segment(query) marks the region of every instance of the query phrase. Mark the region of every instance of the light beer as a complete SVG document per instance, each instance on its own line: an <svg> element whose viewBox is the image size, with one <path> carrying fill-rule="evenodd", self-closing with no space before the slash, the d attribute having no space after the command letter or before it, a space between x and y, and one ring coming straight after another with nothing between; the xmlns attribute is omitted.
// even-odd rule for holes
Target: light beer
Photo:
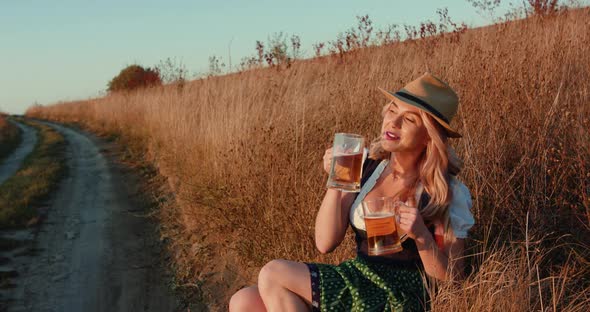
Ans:
<svg viewBox="0 0 590 312"><path fill-rule="evenodd" d="M361 152L359 153L338 155L334 156L334 172L333 181L339 183L360 183L363 153Z"/></svg>
<svg viewBox="0 0 590 312"><path fill-rule="evenodd" d="M367 235L368 251L369 255L383 255L395 253L402 250L401 243L398 235L394 213L386 212L382 212L378 213L374 213L366 215L364 217Z"/></svg>
<svg viewBox="0 0 590 312"><path fill-rule="evenodd" d="M360 186L364 143L364 139L361 135L342 133L336 133L333 145L333 154L330 172L327 183L327 187L337 189L346 192L360 192Z"/></svg>

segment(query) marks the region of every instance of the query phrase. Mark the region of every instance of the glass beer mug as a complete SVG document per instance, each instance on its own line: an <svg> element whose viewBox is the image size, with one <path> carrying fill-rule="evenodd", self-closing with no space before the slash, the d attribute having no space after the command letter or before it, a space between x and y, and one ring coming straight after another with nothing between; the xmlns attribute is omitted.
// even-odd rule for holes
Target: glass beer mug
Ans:
<svg viewBox="0 0 590 312"><path fill-rule="evenodd" d="M368 254L371 256L385 255L395 253L402 250L400 235L398 233L398 227L397 223L399 202L389 197L380 197L362 201L363 215L366 228L368 249Z"/></svg>
<svg viewBox="0 0 590 312"><path fill-rule="evenodd" d="M334 188L339 189L345 192L360 192L360 184L362 167L364 144L364 139L361 135L342 133L336 133L333 145L333 155L330 172L327 184L327 188Z"/></svg>

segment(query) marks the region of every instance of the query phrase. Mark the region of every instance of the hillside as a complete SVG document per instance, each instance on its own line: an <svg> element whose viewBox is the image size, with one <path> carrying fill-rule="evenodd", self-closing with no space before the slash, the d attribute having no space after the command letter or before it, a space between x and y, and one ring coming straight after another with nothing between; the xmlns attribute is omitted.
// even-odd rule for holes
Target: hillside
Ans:
<svg viewBox="0 0 590 312"><path fill-rule="evenodd" d="M585 311L589 308L590 204L590 9L579 9L551 17L509 22L458 34L361 49L340 57L325 57L297 62L287 69L260 69L193 81L180 88L174 87L156 88L128 94L115 94L96 99L31 108L26 116L80 124L96 132L114 135L164 179L159 214L163 239L167 239L180 287L191 289L219 309L223 309L233 291L254 281L258 270L267 261L277 258L305 261L338 262L352 255L354 249L351 237L334 253L322 257L313 245L313 221L325 189L326 176L321 169L321 158L336 132L355 132L373 140L378 134L381 107L387 102L377 88L398 89L425 71L437 74L457 90L461 101L459 115L452 123L465 137L451 142L466 165L459 178L471 189L477 226L472 230L468 253L473 272L460 290L448 284L440 288L433 304L433 310L538 310L549 307L562 311Z"/></svg>

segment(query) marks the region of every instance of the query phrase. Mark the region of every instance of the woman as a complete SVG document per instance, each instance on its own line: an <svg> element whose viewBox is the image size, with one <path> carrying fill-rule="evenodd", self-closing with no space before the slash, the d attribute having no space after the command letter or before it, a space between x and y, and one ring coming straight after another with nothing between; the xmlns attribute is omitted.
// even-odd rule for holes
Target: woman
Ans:
<svg viewBox="0 0 590 312"><path fill-rule="evenodd" d="M315 237L317 249L323 253L331 252L343 241L349 223L356 232L357 257L337 266L317 263L300 263L283 260L274 260L265 265L259 273L258 285L238 291L230 300L230 311L359 311L424 310L427 297L421 272L437 280L446 280L462 276L464 241L473 222L469 190L454 176L460 171L460 163L448 145L447 138L462 136L448 125L458 109L458 97L448 85L428 72L394 93L380 89L390 101L383 109L381 134L373 143L363 166L363 176L360 193L346 193L328 188L316 218ZM399 209L399 228L408 234L401 252L385 256L368 256L365 227L362 218L361 200L386 196L406 202ZM333 152L329 148L324 155L324 170L329 171Z"/></svg>

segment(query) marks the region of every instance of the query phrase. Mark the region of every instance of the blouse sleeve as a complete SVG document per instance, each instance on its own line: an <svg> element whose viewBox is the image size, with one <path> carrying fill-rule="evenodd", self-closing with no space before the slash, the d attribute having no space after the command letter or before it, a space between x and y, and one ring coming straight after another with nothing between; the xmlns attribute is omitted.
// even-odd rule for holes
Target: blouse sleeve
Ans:
<svg viewBox="0 0 590 312"><path fill-rule="evenodd" d="M470 191L463 183L454 177L451 179L452 199L449 208L450 225L456 238L468 238L468 231L475 223L471 212L472 202Z"/></svg>

